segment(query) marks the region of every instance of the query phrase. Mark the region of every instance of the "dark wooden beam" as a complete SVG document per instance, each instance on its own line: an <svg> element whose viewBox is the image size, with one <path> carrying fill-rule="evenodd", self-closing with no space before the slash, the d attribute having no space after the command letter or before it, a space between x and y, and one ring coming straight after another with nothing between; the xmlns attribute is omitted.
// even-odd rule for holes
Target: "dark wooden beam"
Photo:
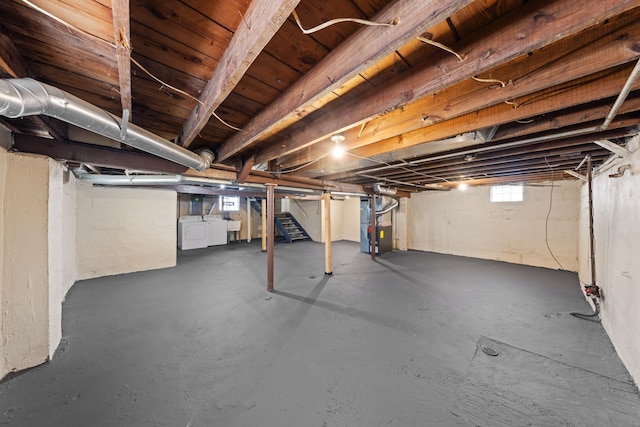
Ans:
<svg viewBox="0 0 640 427"><path fill-rule="evenodd" d="M421 69L409 70L384 87L378 87L367 92L356 102L351 102L330 111L314 122L288 135L287 140L263 150L256 161L260 163L285 155L323 140L334 132L347 129L385 113L404 106L423 97L464 81L552 43L564 37L568 37L636 6L637 2L630 0L616 0L604 3L597 0L577 0L570 2L532 2L480 29L477 34L467 37L467 41L454 46L455 50L466 55L465 61L460 61L451 55L445 55L435 64L432 59L423 64Z"/></svg>
<svg viewBox="0 0 640 427"><path fill-rule="evenodd" d="M49 139L26 135L15 134L13 148L19 151L45 155L55 159L81 163L87 163L95 166L119 169L127 169L175 174L181 174L187 176L219 179L231 182L235 181L237 175L234 169L220 165L203 172L197 172L164 159L135 151L123 150L80 143L67 142L63 143ZM363 187L357 185L300 177L289 176L285 177L275 177L269 173L256 171L252 171L245 181L249 183L269 184L322 191L334 191L356 193L364 193Z"/></svg>
<svg viewBox="0 0 640 427"><path fill-rule="evenodd" d="M198 134L206 125L210 117L235 87L251 64L298 4L300 0L253 0L243 18L243 22L234 35L211 78L207 83L200 97L200 101L191 112L180 133L178 143L185 147L189 147Z"/></svg>
<svg viewBox="0 0 640 427"><path fill-rule="evenodd" d="M332 51L317 65L295 83L275 101L258 115L245 127L244 132L238 133L222 145L218 152L219 159L223 161L247 147L274 128L278 124L300 116L312 104L342 85L375 63L423 33L428 29L447 18L471 2L467 0L458 1L452 0L397 0L371 19L376 22L388 23L398 20L398 24L390 27L364 26L348 39Z"/></svg>
<svg viewBox="0 0 640 427"><path fill-rule="evenodd" d="M250 173L252 169L255 164L255 152L245 161L244 161L240 170L237 175L236 182L240 184L244 183Z"/></svg>
<svg viewBox="0 0 640 427"><path fill-rule="evenodd" d="M67 142L62 143L48 139L27 135L15 134L13 148L19 151L45 155L55 159L95 165L93 166L121 169L129 169L153 172L161 172L179 174L185 172L186 168L173 162L143 153L98 146L82 143Z"/></svg>
<svg viewBox="0 0 640 427"><path fill-rule="evenodd" d="M131 49L130 26L130 21L129 0L111 0L112 7L113 25L117 60L121 102L123 113L123 118L128 115L128 120L131 121L132 105L131 82Z"/></svg>

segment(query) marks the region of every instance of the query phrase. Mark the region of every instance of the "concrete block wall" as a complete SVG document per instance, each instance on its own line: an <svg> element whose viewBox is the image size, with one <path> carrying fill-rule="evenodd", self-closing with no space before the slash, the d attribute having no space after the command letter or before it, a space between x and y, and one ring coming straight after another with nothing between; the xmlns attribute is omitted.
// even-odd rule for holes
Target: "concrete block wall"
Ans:
<svg viewBox="0 0 640 427"><path fill-rule="evenodd" d="M454 190L446 192L425 192L412 196L408 201L408 248L412 249L503 261L555 269L560 268L548 250L547 243L564 269L577 272L577 225L579 210L579 192L580 184L575 181L561 181L554 184L552 200L550 182L545 186L524 186L524 202L490 203L490 186L473 187L464 191ZM549 214L548 229L545 233L547 214ZM549 213L550 199L552 203Z"/></svg>
<svg viewBox="0 0 640 427"><path fill-rule="evenodd" d="M640 264L638 257L640 250L640 151L638 147L640 141L637 137L631 148L636 151L629 158L612 163L610 168L602 169L593 182L594 220L596 275L596 284L602 289L601 310L601 320L618 354L637 384L640 384ZM584 185L581 191L579 234L579 276L582 283L592 283L590 263L589 236L588 188ZM616 172L622 165L629 165L630 169L626 171L622 177L610 179L609 174Z"/></svg>
<svg viewBox="0 0 640 427"><path fill-rule="evenodd" d="M103 187L94 187L86 183L79 183L77 187L77 241L77 270L78 280L175 266L177 249L177 225L176 221L177 195L175 191L156 189L142 189Z"/></svg>

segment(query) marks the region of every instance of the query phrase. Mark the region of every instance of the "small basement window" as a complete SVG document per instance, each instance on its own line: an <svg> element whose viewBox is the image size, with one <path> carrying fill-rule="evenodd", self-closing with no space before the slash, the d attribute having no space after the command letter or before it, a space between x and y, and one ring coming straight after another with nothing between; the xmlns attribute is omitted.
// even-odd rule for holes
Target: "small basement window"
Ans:
<svg viewBox="0 0 640 427"><path fill-rule="evenodd" d="M490 202L518 202L523 201L523 185L495 185L491 187L490 196Z"/></svg>
<svg viewBox="0 0 640 427"><path fill-rule="evenodd" d="M235 211L239 211L240 207L240 196L219 196L220 210L224 212Z"/></svg>

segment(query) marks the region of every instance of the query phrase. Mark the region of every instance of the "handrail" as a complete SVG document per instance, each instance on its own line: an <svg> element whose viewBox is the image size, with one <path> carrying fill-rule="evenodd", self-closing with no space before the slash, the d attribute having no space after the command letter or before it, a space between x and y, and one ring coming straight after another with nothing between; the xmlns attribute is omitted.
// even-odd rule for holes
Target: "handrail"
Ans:
<svg viewBox="0 0 640 427"><path fill-rule="evenodd" d="M303 215L308 218L308 214L305 211L299 204L295 199L289 199L294 202Z"/></svg>

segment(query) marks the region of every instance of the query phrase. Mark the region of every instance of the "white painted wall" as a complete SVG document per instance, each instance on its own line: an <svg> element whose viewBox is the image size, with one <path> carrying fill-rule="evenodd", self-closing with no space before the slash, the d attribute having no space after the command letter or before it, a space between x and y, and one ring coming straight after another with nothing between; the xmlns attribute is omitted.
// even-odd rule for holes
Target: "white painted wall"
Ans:
<svg viewBox="0 0 640 427"><path fill-rule="evenodd" d="M408 201L408 248L413 249L495 260L558 269L558 265L547 249L545 237L545 224L549 207L551 187L524 186L524 202L491 203L489 198L490 186L470 188L466 191L425 192L412 196ZM548 226L548 243L559 262L565 270L578 271L577 252L579 197L579 184L575 181L563 181L554 183L552 203Z"/></svg>
<svg viewBox="0 0 640 427"><path fill-rule="evenodd" d="M635 380L636 384L640 384L640 264L638 256L640 252L640 150L637 150L628 160L615 162L612 169L603 170L593 181L596 284L602 289L601 312L602 323L609 335L621 359ZM592 283L590 267L588 223L588 190L585 184L581 191L579 255L580 262L579 271L580 280L584 283ZM617 171L617 166L628 163L632 168L620 178L608 178L609 174Z"/></svg>
<svg viewBox="0 0 640 427"><path fill-rule="evenodd" d="M77 269L78 279L83 279L176 266L177 240L177 224L176 220L177 196L174 190L93 187L86 183L77 183Z"/></svg>
<svg viewBox="0 0 640 427"><path fill-rule="evenodd" d="M50 160L44 157L19 154L6 154L6 169L3 218L4 237L3 242L4 248L2 308L2 333L5 365L2 373L23 369L45 362L57 345L49 340L59 334L49 332L50 299L49 288L51 279L55 282L55 278L49 274L49 243L48 238L49 216L49 182ZM52 283L55 288L59 283Z"/></svg>
<svg viewBox="0 0 640 427"><path fill-rule="evenodd" d="M45 157L26 154L6 153L10 140L10 133L0 133L0 243L0 303L2 307L0 318L0 378L9 372L23 369L42 363L53 355L61 339L62 302L68 290L75 281L75 182L63 166Z"/></svg>
<svg viewBox="0 0 640 427"><path fill-rule="evenodd" d="M4 334L4 315L2 314L4 306L4 295L3 291L4 283L4 279L3 275L4 269L4 260L5 256L4 249L4 228L5 230L4 219L5 206L4 204L6 181L7 157L7 150L10 146L11 142L11 133L2 127L0 127L0 379L9 371L5 359Z"/></svg>
<svg viewBox="0 0 640 427"><path fill-rule="evenodd" d="M334 217L333 216L332 221L341 223L342 228L342 236L341 240L360 242L360 198L358 197L350 196L343 201L336 202L342 205L342 216L338 218Z"/></svg>
<svg viewBox="0 0 640 427"><path fill-rule="evenodd" d="M339 241L344 239L344 226L342 222L342 218L344 217L344 205L343 201L339 200L330 200L330 211L331 219L330 217L331 229L331 241Z"/></svg>
<svg viewBox="0 0 640 427"><path fill-rule="evenodd" d="M392 222L393 226L393 248L402 251L408 251L408 241L409 237L408 232L408 208L409 198L399 198L399 207L392 211L393 218Z"/></svg>
<svg viewBox="0 0 640 427"><path fill-rule="evenodd" d="M322 202L318 200L296 200L296 203L290 203L290 210L292 214L314 241L319 242L323 241L322 229L323 225L323 217ZM305 215L300 211L304 211Z"/></svg>
<svg viewBox="0 0 640 427"><path fill-rule="evenodd" d="M344 200L331 200L331 241L337 241L342 240L359 241L359 198L355 197L351 197ZM324 210L322 201L316 200L295 200L290 203L290 211L315 242L323 242L323 235L322 231L324 226L323 220Z"/></svg>

